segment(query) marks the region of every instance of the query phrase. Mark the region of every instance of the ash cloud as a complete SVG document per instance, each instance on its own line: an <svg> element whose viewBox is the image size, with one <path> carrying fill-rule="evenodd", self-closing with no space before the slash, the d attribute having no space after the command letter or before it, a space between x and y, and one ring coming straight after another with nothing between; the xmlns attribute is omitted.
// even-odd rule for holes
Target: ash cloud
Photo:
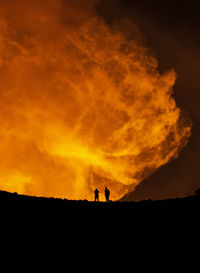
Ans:
<svg viewBox="0 0 200 273"><path fill-rule="evenodd" d="M159 89L161 85L166 85L166 97L170 110L177 119L179 112L169 95L176 75L172 71L165 75L158 75L156 59L150 55L147 49L142 45L143 37L136 26L131 21L114 19L109 21L109 27L103 20L99 19L101 2L93 1L57 1L49 0L43 1L7 0L0 3L1 49L1 74L0 78L1 96L1 127L2 139L1 154L5 155L5 159L1 166L0 174L5 187L10 190L40 195L71 196L78 198L83 195L78 195L89 179L90 188L85 189L85 196L89 195L96 183L114 183L113 190L117 189L116 198L128 190L128 186L133 177L131 169L126 167L127 180L124 184L117 181L110 181L124 178L124 172L119 171L125 165L127 158L122 156L113 160L112 155L103 157L101 151L110 151L113 145L119 150L125 147L129 141L134 140L134 135L129 133L133 120L127 122L131 111L130 101L136 101L135 97L144 102L149 101L154 107L154 100L150 97L142 95L142 89L138 83L139 92L133 94L131 85L122 84L129 67L139 77L140 68L150 80L156 75L155 88ZM77 140L74 146L73 137L66 128L75 129L74 123L84 142L92 135L90 146L98 143L101 152L89 150ZM95 90L96 94L106 89L109 93L112 88L121 85L124 91L123 96L123 103L118 99L122 97L119 88L114 89L111 100L116 102L118 109L113 109L108 94L100 95L99 101L94 99L91 90ZM163 153L162 164L166 163L169 158L177 155L176 148L178 142L172 140L170 148L172 152L168 158L167 153ZM127 67L129 55L133 49L139 52L137 56L131 56L134 61L134 66ZM153 116L155 121L155 112L163 120L162 110L152 108ZM170 129L179 135L182 127L179 123ZM120 59L108 60L115 53L126 59L124 63ZM189 139L189 123L184 127L184 138ZM143 157L139 156L142 160L130 159L136 166L141 167ZM89 173L83 164L95 165ZM94 110L92 114L84 108L90 102L90 108ZM102 109L107 119L99 118L99 114ZM117 131L122 125L124 121L128 124L121 131ZM104 148L102 141L107 138L109 144ZM108 136L112 130L117 130L109 140ZM117 133L121 134L122 140L119 144ZM126 39L135 41L127 46ZM167 149L168 145L162 142L160 146ZM138 109L137 113L143 113L143 107ZM75 158L72 163L66 156ZM141 126L141 122L135 122L135 126ZM154 170L160 164L149 167ZM71 181L80 181L74 186ZM156 158L149 153L152 161ZM124 113L124 109L129 110L128 114ZM78 170L73 170L75 163ZM140 180L145 173L141 172ZM109 166L109 170L101 170ZM72 148L66 147L66 142ZM80 153L80 159L75 157ZM88 94L88 101L84 98ZM116 117L121 117L119 122ZM56 139L55 144L51 139ZM81 121L85 127L81 127ZM148 67L147 72L144 66Z"/></svg>

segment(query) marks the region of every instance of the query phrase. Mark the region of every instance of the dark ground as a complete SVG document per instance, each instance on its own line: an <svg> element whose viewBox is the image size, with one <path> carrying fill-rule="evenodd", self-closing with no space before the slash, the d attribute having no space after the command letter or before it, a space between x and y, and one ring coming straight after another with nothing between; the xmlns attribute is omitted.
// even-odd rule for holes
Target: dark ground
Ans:
<svg viewBox="0 0 200 273"><path fill-rule="evenodd" d="M59 273L59 265L72 266L74 270L83 270L89 267L95 271L111 271L121 270L125 272L160 272L178 273L186 272L190 273L199 272L199 226L200 196L194 195L186 198L170 199L155 201L149 200L137 202L102 202L76 201L64 199L35 197L0 191L0 210L1 229L6 226L6 231L1 233L1 239L5 239L10 253L13 249L13 241L16 249L15 255L22 247L26 255L30 257L29 248L34 254L34 265L40 252L44 263L44 255L47 259L44 266L52 266L56 256L56 269ZM25 259L23 255L22 261Z"/></svg>
<svg viewBox="0 0 200 273"><path fill-rule="evenodd" d="M151 215L157 216L161 219L164 217L175 217L194 218L199 215L200 207L200 195L195 194L184 198L176 198L170 199L156 200L130 201L111 201L107 203L105 202L93 202L85 200L72 200L57 198L49 197L37 197L33 196L21 195L16 193L12 193L4 191L0 191L0 202L1 208L14 209L12 210L20 209L22 212L29 209L30 210L40 211L44 209L48 211L53 213L54 210L67 213L71 211L86 210L92 210L98 213L98 211L109 211L111 210L116 212L123 213L130 212L134 217L137 216Z"/></svg>

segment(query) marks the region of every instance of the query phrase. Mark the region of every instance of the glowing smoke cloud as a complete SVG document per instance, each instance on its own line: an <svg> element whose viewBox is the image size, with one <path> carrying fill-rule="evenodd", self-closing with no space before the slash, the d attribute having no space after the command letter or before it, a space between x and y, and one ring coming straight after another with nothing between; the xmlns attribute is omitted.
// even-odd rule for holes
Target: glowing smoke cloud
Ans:
<svg viewBox="0 0 200 273"><path fill-rule="evenodd" d="M178 152L186 145L190 135L190 124L181 113L172 95L176 74L172 69L163 75L159 74L157 61L138 40L128 41L121 31L114 30L105 23L103 19L95 15L93 6L88 7L88 1L11 1L1 1L0 8L0 150L1 157L0 170L0 189L34 195L64 197L74 199L93 199L94 188L98 187L101 193L106 185L111 191L111 199L116 200L134 188L143 179L169 160L178 156Z"/></svg>

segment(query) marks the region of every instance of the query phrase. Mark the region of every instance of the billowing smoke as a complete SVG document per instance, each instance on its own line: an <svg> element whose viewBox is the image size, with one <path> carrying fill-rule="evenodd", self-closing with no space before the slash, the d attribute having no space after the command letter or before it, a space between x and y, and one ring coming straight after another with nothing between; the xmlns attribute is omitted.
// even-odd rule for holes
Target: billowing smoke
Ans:
<svg viewBox="0 0 200 273"><path fill-rule="evenodd" d="M63 197L74 199L92 199L94 188L98 187L102 193L104 186L110 187L112 200L120 198L163 164L178 156L178 152L186 145L189 138L191 125L178 108L172 95L176 74L173 69L162 75L159 73L157 61L137 39L128 40L122 32L107 25L105 21L95 13L95 1L59 1L49 0L43 1L7 0L0 3L0 136L1 140L0 147L1 158L0 171L0 189L35 195Z"/></svg>

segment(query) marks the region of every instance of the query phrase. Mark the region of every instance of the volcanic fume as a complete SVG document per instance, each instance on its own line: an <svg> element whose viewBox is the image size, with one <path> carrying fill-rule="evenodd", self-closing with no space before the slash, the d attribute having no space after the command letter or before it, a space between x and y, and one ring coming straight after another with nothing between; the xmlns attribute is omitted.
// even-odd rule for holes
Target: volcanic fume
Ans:
<svg viewBox="0 0 200 273"><path fill-rule="evenodd" d="M18 0L1 0L0 5L0 153L0 189L20 193L41 196L65 197L71 199L93 199L93 192L96 187L102 192L106 185L110 190L112 200L118 199L131 190L146 177L173 158L177 157L179 152L187 143L191 133L191 125L177 106L172 95L176 76L173 70L160 75L157 61L137 39L128 40L120 30L110 26L94 12L94 7L88 1Z"/></svg>

